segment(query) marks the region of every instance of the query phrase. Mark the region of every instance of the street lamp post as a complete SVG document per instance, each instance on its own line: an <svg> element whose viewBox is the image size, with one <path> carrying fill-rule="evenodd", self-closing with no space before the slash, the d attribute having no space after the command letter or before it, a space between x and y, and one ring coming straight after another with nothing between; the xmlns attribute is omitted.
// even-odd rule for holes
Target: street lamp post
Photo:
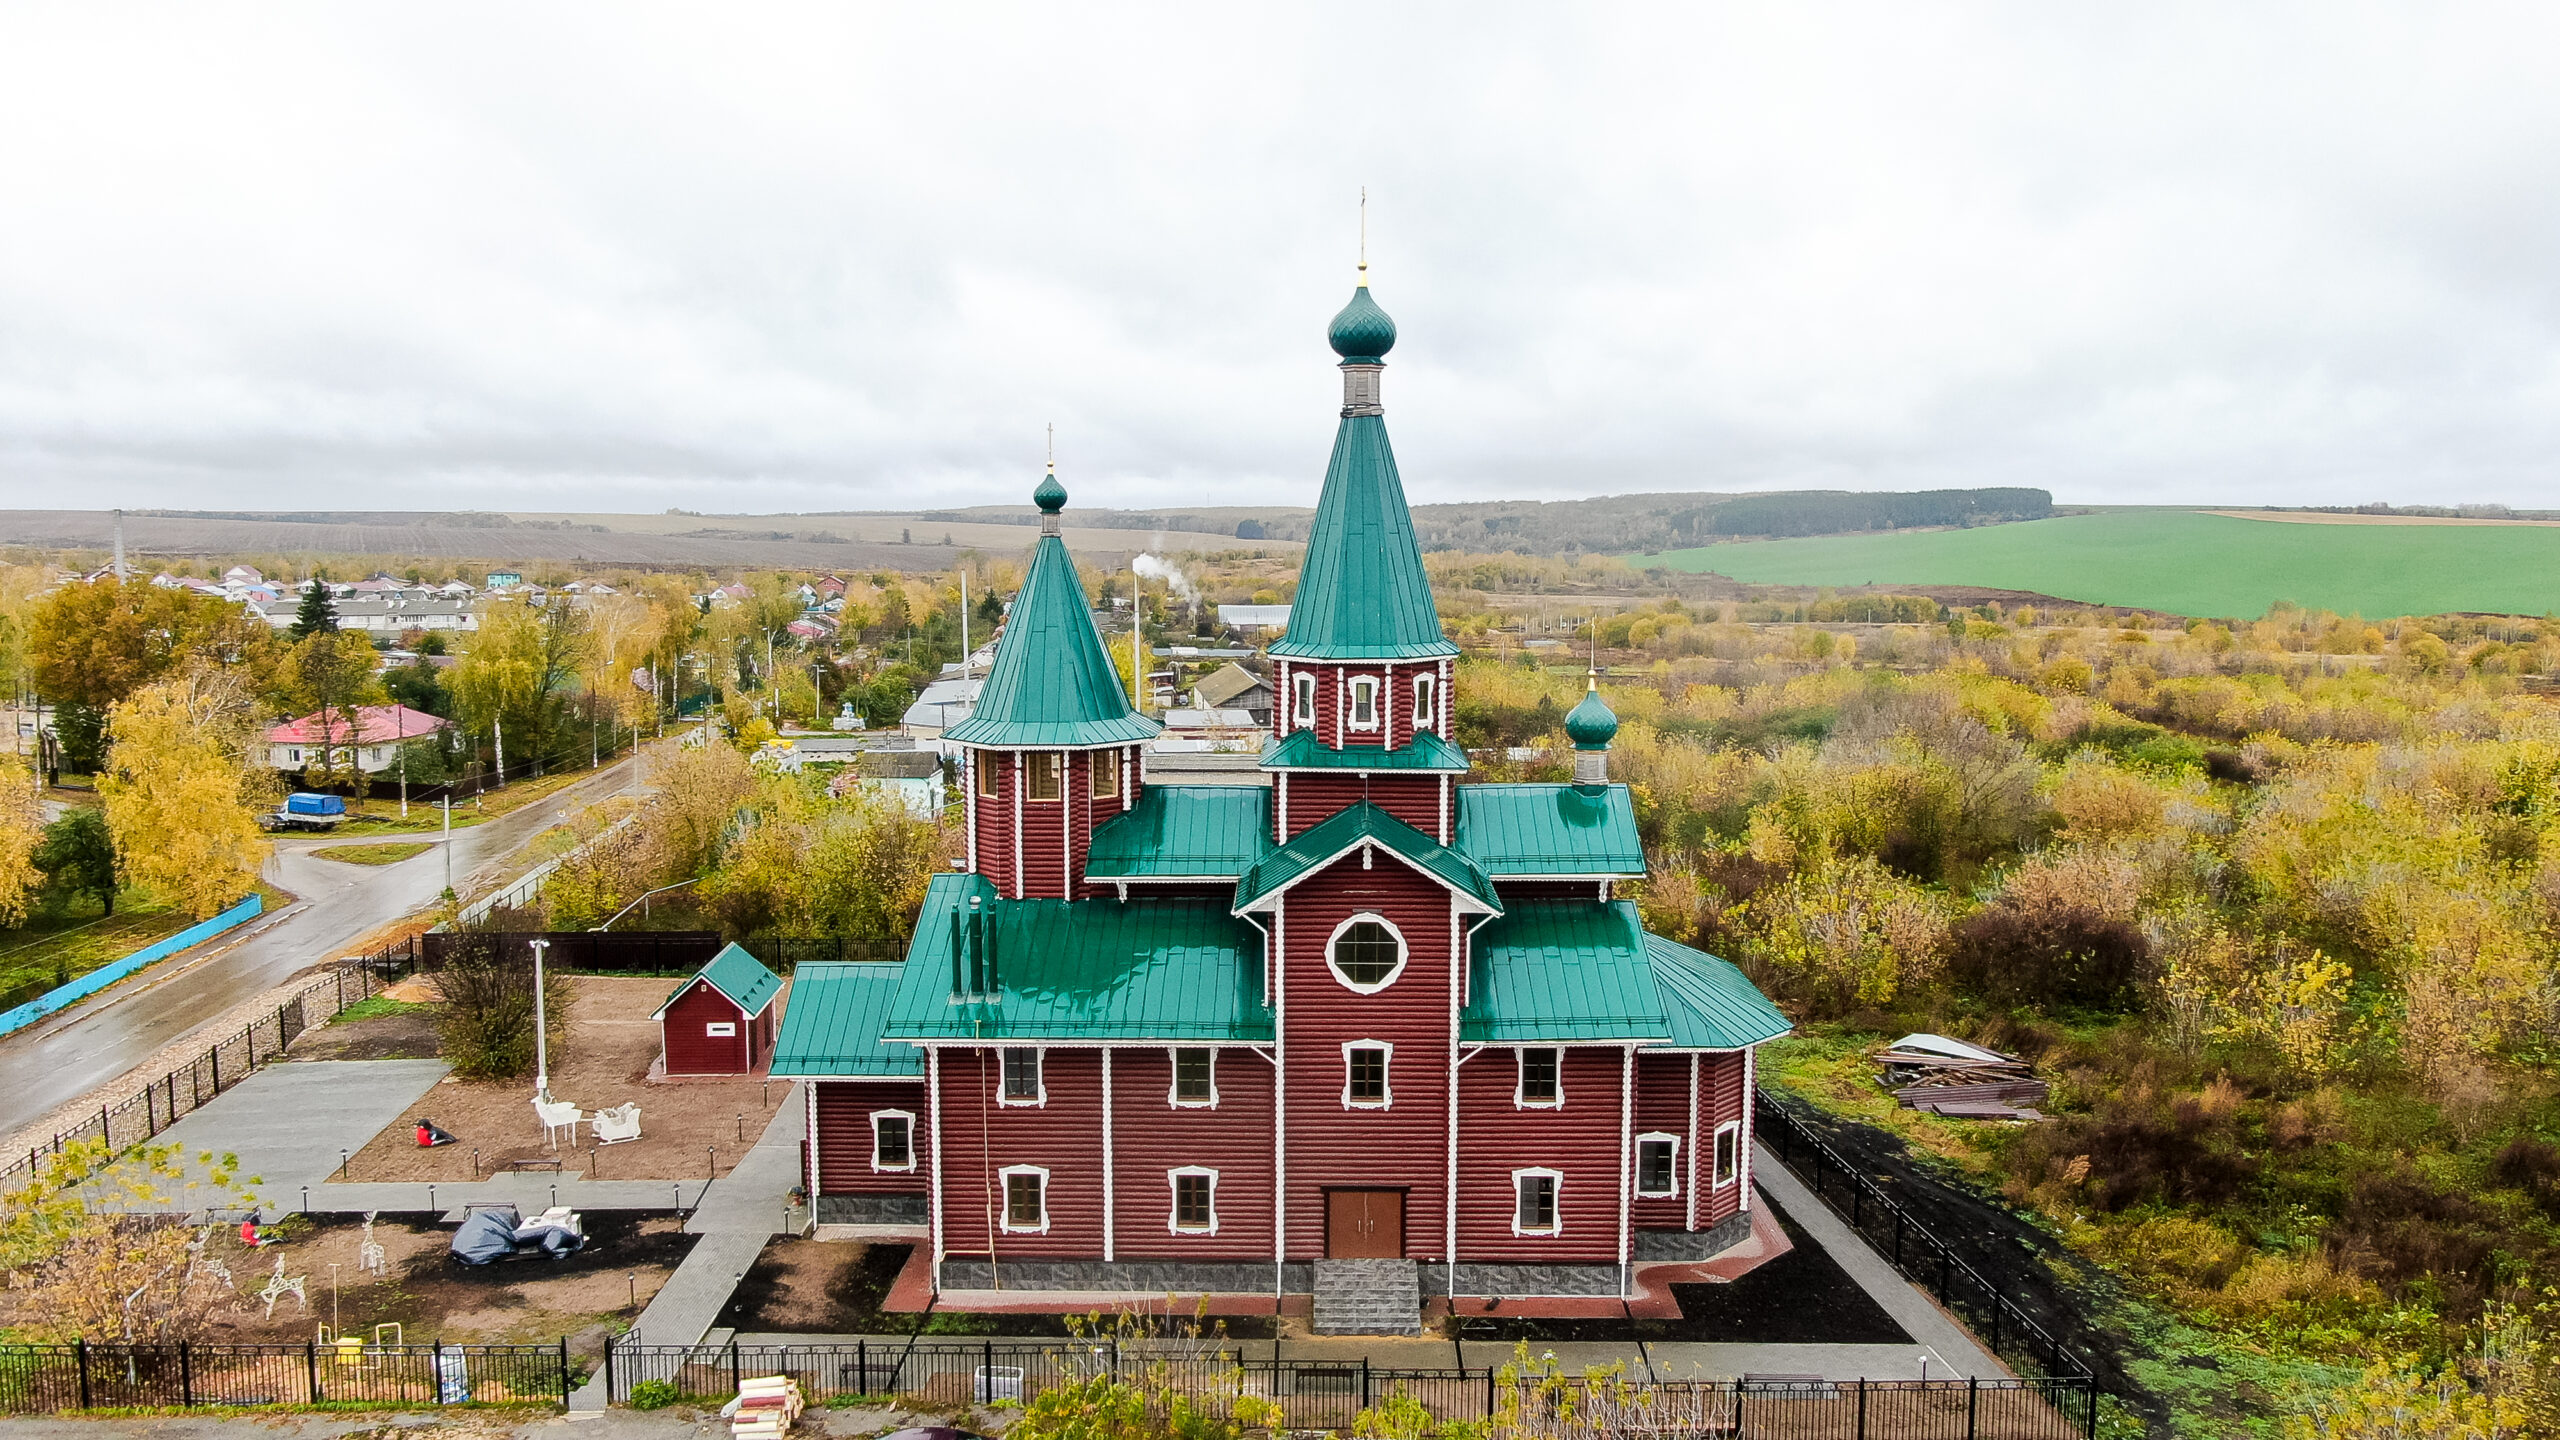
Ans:
<svg viewBox="0 0 2560 1440"><path fill-rule="evenodd" d="M530 942L534 957L534 974L536 990L537 1056L537 1099L550 1101L547 1072L547 1016L545 1008L545 954L549 941L537 938Z"/></svg>

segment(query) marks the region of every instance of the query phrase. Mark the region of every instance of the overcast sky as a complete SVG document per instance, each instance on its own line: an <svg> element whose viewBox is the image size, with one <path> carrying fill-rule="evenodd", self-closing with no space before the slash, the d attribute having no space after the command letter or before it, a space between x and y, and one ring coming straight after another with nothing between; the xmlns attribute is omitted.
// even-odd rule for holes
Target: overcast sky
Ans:
<svg viewBox="0 0 2560 1440"><path fill-rule="evenodd" d="M1408 489L1418 501L1680 490L2031 484L2079 502L2560 504L2560 11L2548 6L1484 6L1172 6L102 5L0 7L0 506L850 510L1020 500L1036 480L1048 421L1077 504L1312 503L1340 400L1322 330L1352 288L1359 187L1369 187L1373 291L1401 327L1384 394Z"/></svg>

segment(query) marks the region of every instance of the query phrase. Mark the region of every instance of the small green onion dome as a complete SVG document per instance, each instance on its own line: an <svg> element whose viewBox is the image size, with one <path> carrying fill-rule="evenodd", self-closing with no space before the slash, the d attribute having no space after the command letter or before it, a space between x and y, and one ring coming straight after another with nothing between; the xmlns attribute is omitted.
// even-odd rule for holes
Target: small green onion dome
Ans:
<svg viewBox="0 0 2560 1440"><path fill-rule="evenodd" d="M1044 514L1055 515L1061 511L1068 498L1067 493L1052 469L1035 490L1033 498L1035 503Z"/></svg>
<svg viewBox="0 0 2560 1440"><path fill-rule="evenodd" d="M1569 713L1565 721L1566 733L1578 750L1605 750L1619 729L1618 719L1596 690L1596 678L1583 698Z"/></svg>
<svg viewBox="0 0 2560 1440"><path fill-rule="evenodd" d="M1396 341L1396 328L1392 320L1370 295L1363 265L1361 279L1350 302L1333 318L1328 331L1328 343L1346 363L1365 364L1381 363Z"/></svg>

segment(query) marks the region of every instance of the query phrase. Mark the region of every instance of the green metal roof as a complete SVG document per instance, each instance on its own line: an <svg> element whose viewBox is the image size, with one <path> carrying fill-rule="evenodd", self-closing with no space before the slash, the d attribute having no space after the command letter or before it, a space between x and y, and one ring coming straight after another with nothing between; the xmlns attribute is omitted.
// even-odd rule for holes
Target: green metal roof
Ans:
<svg viewBox="0 0 2560 1440"><path fill-rule="evenodd" d="M1756 1044L1789 1033L1793 1024L1730 962L1649 933L1644 938L1656 981L1672 1024L1671 1045L1686 1049L1734 1049Z"/></svg>
<svg viewBox="0 0 2560 1440"><path fill-rule="evenodd" d="M1328 325L1328 344L1348 363L1380 363L1395 343L1396 331L1393 321L1371 296L1366 279L1364 265L1362 276L1351 299Z"/></svg>
<svg viewBox="0 0 2560 1440"><path fill-rule="evenodd" d="M770 1070L775 1077L919 1077L924 1072L921 1052L905 1044L884 1043L881 1037L908 968L901 963L806 963L795 968L792 1000L783 1017Z"/></svg>
<svg viewBox="0 0 2560 1440"><path fill-rule="evenodd" d="M1377 746L1347 746L1340 750L1329 749L1311 730L1299 730L1266 745L1260 764L1263 769L1343 769L1378 772L1407 771L1463 773L1471 767L1464 750L1434 733L1423 732L1408 745L1392 750Z"/></svg>
<svg viewBox="0 0 2560 1440"><path fill-rule="evenodd" d="M1474 936L1468 1002L1461 1019L1461 1039L1471 1043L1556 1043L1669 1040L1674 1030L1647 963L1644 931L1630 902L1568 901L1516 901L1507 914L1484 925Z"/></svg>
<svg viewBox="0 0 2560 1440"><path fill-rule="evenodd" d="M1292 603L1289 630L1268 652L1279 657L1326 659L1399 659L1450 656L1459 652L1442 633L1384 423L1377 414L1342 417Z"/></svg>
<svg viewBox="0 0 2560 1440"><path fill-rule="evenodd" d="M1134 713L1096 627L1072 559L1058 535L1044 534L1037 543L1027 576L1012 605L987 678L970 717L946 732L945 739L969 745L1034 747L1098 745L1151 738L1161 730L1159 722Z"/></svg>
<svg viewBox="0 0 2560 1440"><path fill-rule="evenodd" d="M1153 785L1144 788L1132 809L1094 827L1085 872L1090 879L1196 877L1231 880L1241 875L1272 846L1267 786L1175 786Z"/></svg>
<svg viewBox="0 0 2560 1440"><path fill-rule="evenodd" d="M1471 861L1371 803L1363 801L1348 806L1262 858L1238 880L1232 909L1241 914L1364 843L1377 844L1469 898L1486 913L1501 914L1504 908L1489 879Z"/></svg>
<svg viewBox="0 0 2560 1440"><path fill-rule="evenodd" d="M1619 728L1617 717L1598 692L1595 673L1584 696L1567 715L1564 728L1577 750L1606 750Z"/></svg>
<svg viewBox="0 0 2560 1440"><path fill-rule="evenodd" d="M781 980L740 945L730 942L699 970L679 984L650 1018L659 1019L671 1003L697 980L706 981L741 1008L750 1019L759 1014L781 990Z"/></svg>
<svg viewBox="0 0 2560 1440"><path fill-rule="evenodd" d="M1646 864L1627 786L1584 787L1568 784L1483 784L1457 787L1455 847L1491 876L1633 876L1645 873Z"/></svg>
<svg viewBox="0 0 2560 1440"><path fill-rule="evenodd" d="M978 876L945 873L932 881L904 969L906 975L885 1032L891 1039L1129 1039L1268 1043L1274 1035L1272 1014L1263 1004L1262 935L1213 900L1162 899L1122 904L1109 901L1003 900ZM1000 988L994 998L955 1003L952 993L953 917L975 895L985 916Z"/></svg>

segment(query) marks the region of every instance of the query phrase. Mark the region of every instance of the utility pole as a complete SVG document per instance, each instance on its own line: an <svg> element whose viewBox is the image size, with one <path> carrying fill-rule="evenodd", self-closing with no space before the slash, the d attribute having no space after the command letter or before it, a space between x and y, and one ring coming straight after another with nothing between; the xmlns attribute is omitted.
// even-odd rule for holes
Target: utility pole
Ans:
<svg viewBox="0 0 2560 1440"><path fill-rule="evenodd" d="M449 781L447 785L447 793L440 802L443 811L442 824L442 843L446 894L453 893L451 866L451 786Z"/></svg>
<svg viewBox="0 0 2560 1440"><path fill-rule="evenodd" d="M504 771L502 717L493 717L493 741L498 785L502 787L505 782Z"/></svg>
<svg viewBox="0 0 2560 1440"><path fill-rule="evenodd" d="M551 1099L547 1081L547 1017L545 1013L545 955L549 941L540 937L529 942L533 951L536 993L537 1049L537 1077L536 1098L547 1102Z"/></svg>
<svg viewBox="0 0 2560 1440"><path fill-rule="evenodd" d="M406 781L405 715L407 711L405 705L395 703L395 725L398 738L398 753L400 769L400 796L401 816L404 821L408 818L409 808Z"/></svg>

